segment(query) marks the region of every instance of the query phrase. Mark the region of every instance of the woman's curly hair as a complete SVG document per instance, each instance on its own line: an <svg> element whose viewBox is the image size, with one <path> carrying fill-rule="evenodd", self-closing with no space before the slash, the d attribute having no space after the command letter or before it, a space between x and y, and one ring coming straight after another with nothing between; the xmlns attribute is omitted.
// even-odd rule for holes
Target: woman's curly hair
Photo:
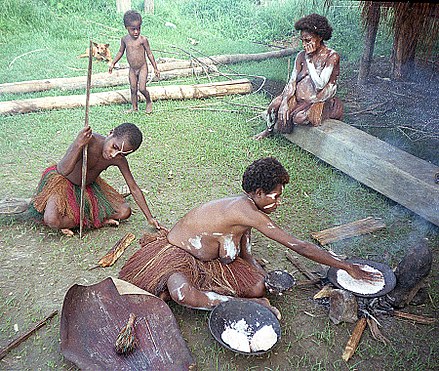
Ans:
<svg viewBox="0 0 439 371"><path fill-rule="evenodd" d="M332 35L332 28L329 23L326 17L314 13L304 17L300 19L296 22L294 26L296 30L302 31L306 31L312 34L315 34L319 36L324 40L329 40Z"/></svg>
<svg viewBox="0 0 439 371"><path fill-rule="evenodd" d="M266 193L271 192L278 184L284 185L289 182L289 174L279 161L272 157L267 157L255 161L247 167L243 175L242 184L243 190L248 193L253 192L260 188Z"/></svg>

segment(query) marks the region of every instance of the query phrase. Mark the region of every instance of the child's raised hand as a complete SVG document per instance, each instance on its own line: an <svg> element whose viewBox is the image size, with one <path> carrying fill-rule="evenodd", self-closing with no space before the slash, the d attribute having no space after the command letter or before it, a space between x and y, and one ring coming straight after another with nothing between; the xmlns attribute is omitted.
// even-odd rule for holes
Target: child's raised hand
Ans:
<svg viewBox="0 0 439 371"><path fill-rule="evenodd" d="M92 137L92 130L90 126L86 126L88 127L84 127L78 134L76 141L79 146L82 147L89 143Z"/></svg>

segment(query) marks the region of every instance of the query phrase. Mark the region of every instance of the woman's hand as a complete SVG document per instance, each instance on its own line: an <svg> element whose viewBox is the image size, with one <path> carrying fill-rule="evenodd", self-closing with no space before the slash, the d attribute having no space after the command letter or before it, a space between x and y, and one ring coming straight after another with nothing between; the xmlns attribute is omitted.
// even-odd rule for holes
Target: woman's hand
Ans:
<svg viewBox="0 0 439 371"><path fill-rule="evenodd" d="M382 277L383 276L376 272L371 272L363 270L361 265L355 264L351 264L351 266L347 271L352 277L358 280L371 281L379 281Z"/></svg>

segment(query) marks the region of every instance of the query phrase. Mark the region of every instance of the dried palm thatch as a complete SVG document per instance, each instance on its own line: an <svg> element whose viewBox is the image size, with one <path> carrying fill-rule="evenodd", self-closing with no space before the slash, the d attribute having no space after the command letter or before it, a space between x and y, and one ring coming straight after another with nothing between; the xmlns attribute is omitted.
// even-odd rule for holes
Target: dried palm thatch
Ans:
<svg viewBox="0 0 439 371"><path fill-rule="evenodd" d="M427 61L434 54L439 42L439 6L434 2L417 3L411 2L399 2L361 1L363 24L367 32L365 50L365 55L373 50L373 44L375 40L376 32L380 18L388 25L389 32L393 33L393 47L391 59L391 74L393 79L401 79L405 77L413 66L416 54L420 60ZM363 56L362 63L371 63Z"/></svg>

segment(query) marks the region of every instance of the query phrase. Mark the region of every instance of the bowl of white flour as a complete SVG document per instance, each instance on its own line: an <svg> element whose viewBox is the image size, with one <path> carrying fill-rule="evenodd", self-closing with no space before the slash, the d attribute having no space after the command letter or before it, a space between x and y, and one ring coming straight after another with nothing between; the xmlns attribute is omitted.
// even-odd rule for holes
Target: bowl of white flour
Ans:
<svg viewBox="0 0 439 371"><path fill-rule="evenodd" d="M248 355L258 355L263 354L271 350L280 339L281 335L280 323L274 314L266 307L253 301L244 299L234 299L221 303L211 312L209 320L209 328L214 338L222 345L228 349L235 352Z"/></svg>
<svg viewBox="0 0 439 371"><path fill-rule="evenodd" d="M349 259L348 262L360 265L363 270L375 273L378 278L374 281L359 280L352 277L344 270L331 267L328 271L327 277L332 284L339 288L352 292L354 295L364 297L378 297L386 294L393 290L396 284L396 276L390 267L385 264L368 260L360 259Z"/></svg>

